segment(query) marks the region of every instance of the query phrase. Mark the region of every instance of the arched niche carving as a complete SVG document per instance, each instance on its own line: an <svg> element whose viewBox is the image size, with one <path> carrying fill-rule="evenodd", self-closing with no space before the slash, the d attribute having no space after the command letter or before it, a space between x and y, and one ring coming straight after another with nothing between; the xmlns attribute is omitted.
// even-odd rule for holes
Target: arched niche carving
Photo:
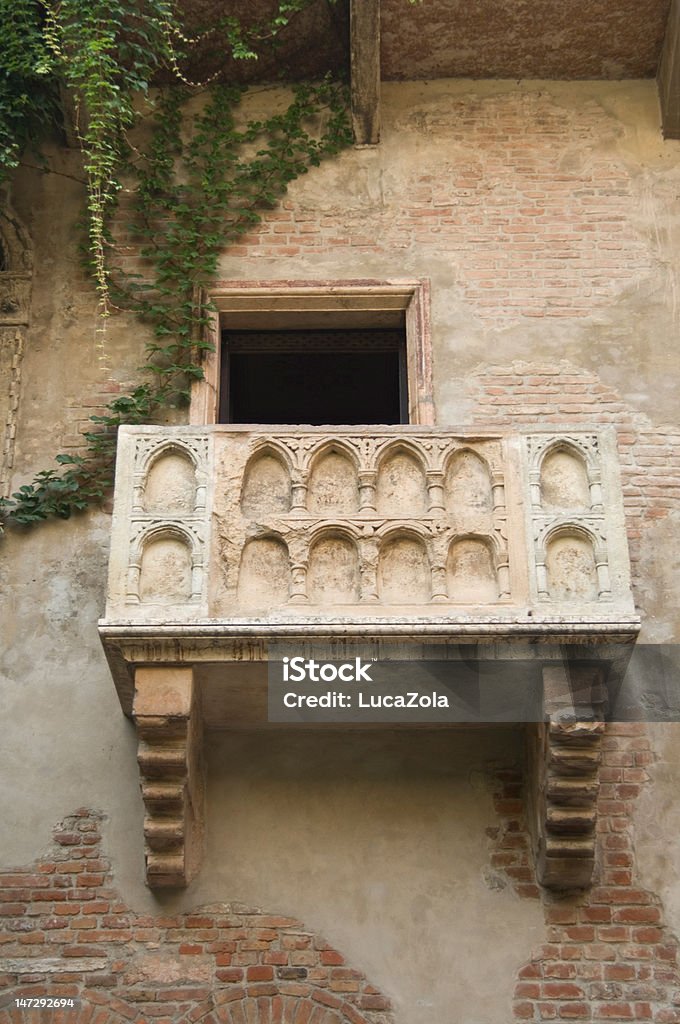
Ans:
<svg viewBox="0 0 680 1024"><path fill-rule="evenodd" d="M183 604L189 602L192 596L192 553L190 541L178 531L157 532L144 542L141 559L139 587L139 595L141 603L168 604Z"/></svg>
<svg viewBox="0 0 680 1024"><path fill-rule="evenodd" d="M241 558L238 583L238 602L245 607L262 607L279 606L287 603L290 593L291 577L290 560L287 546L281 538L273 536L250 539L244 547Z"/></svg>
<svg viewBox="0 0 680 1024"><path fill-rule="evenodd" d="M449 548L446 566L447 588L449 599L455 602L465 602L471 604L484 604L498 601L499 589L492 548L488 542L476 537L465 537L452 542Z"/></svg>
<svg viewBox="0 0 680 1024"><path fill-rule="evenodd" d="M403 446L390 447L381 460L377 474L376 497L376 505L378 514L393 517L415 517L427 511L428 503L426 476L425 470L419 458Z"/></svg>
<svg viewBox="0 0 680 1024"><path fill-rule="evenodd" d="M444 478L444 498L445 508L454 515L455 521L469 528L476 527L481 530L488 526L493 506L492 482L488 466L485 460L475 452L466 448L458 451L448 460Z"/></svg>
<svg viewBox="0 0 680 1024"><path fill-rule="evenodd" d="M325 451L315 459L310 472L307 505L309 511L323 515L350 514L359 510L359 495L357 471L352 459L337 446Z"/></svg>
<svg viewBox="0 0 680 1024"><path fill-rule="evenodd" d="M353 539L339 533L325 533L315 540L310 551L307 579L307 596L312 603L323 605L350 604L358 603L360 592L360 567L357 547Z"/></svg>
<svg viewBox="0 0 680 1024"><path fill-rule="evenodd" d="M432 596L432 577L430 563L425 545L422 539L412 534L399 533L391 535L384 540L380 548L378 566L378 587L381 600L386 604L398 604L407 605L428 603Z"/></svg>
<svg viewBox="0 0 680 1024"><path fill-rule="evenodd" d="M547 510L583 510L591 507L591 499L588 475L586 464L581 454L570 446L561 445L550 450L543 459L540 471L540 494L541 506Z"/></svg>
<svg viewBox="0 0 680 1024"><path fill-rule="evenodd" d="M596 563L592 538L584 531L564 529L554 534L548 539L546 547L546 566L548 593L552 599L560 601L593 601L598 599L598 580Z"/></svg>
<svg viewBox="0 0 680 1024"><path fill-rule="evenodd" d="M287 513L291 507L291 482L290 473L282 458L272 449L266 448L252 457L245 471L241 502L241 509L246 518L255 519L265 516Z"/></svg>
<svg viewBox="0 0 680 1024"><path fill-rule="evenodd" d="M196 474L194 464L189 456L176 448L170 448L155 458L151 464L147 474L144 489L143 505L146 512L159 513L170 516L191 514L195 510L196 494Z"/></svg>

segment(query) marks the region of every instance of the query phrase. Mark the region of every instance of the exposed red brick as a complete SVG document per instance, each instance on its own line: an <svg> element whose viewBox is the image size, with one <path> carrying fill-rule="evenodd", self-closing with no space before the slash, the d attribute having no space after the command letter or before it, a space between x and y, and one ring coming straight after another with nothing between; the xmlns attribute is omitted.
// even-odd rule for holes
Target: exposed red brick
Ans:
<svg viewBox="0 0 680 1024"><path fill-rule="evenodd" d="M370 1024L379 1011L381 1023L391 1021L388 1000L357 971L345 965L344 957L321 937L305 931L300 920L257 913L196 913L185 915L136 915L121 902L111 883L109 863L101 856L97 816L81 811L58 829L59 845L74 853L73 837L92 840L90 864L98 870L58 874L40 869L55 862L55 853L28 870L0 871L0 885L13 895L22 892L22 899L6 898L3 906L14 913L1 916L0 940L13 957L60 959L65 969L47 979L41 974L6 975L1 979L6 998L0 1007L0 1024L15 1024L10 1008L16 995L70 995L83 1005L79 1015L51 1013L51 1018L81 1024L111 1024L125 1020L140 1024L174 1024L178 1020L214 1021L211 1004L241 1004L240 1015L232 1020L277 1022L286 1019L312 1022L332 1008L351 1024ZM143 958L155 950L183 958L188 969L198 961L206 979L169 984L135 981L137 951L132 939L145 945ZM86 879L88 884L77 890L78 902L71 902L76 889L44 889L61 879ZM40 899L47 891L63 896L63 903ZM57 871L76 860L58 862Z"/></svg>
<svg viewBox="0 0 680 1024"><path fill-rule="evenodd" d="M274 974L273 968L269 966L260 965L262 966L253 966L247 968L246 976L248 981L269 981L273 980Z"/></svg>
<svg viewBox="0 0 680 1024"><path fill-rule="evenodd" d="M593 1021L673 1021L668 1009L680 984L677 942L664 925L659 900L654 894L637 886L633 873L631 802L623 808L612 797L612 788L632 802L638 794L616 783L611 774L632 758L634 747L641 754L649 753L644 724L634 723L608 727L604 742L606 753L603 769L605 784L598 806L601 851L599 884L562 904L554 902L554 897L545 897L545 917L551 942L534 951L531 961L519 970L513 1008L514 1020L551 1021L586 1020Z"/></svg>
<svg viewBox="0 0 680 1024"><path fill-rule="evenodd" d="M320 962L324 965L340 965L344 964L344 959L342 955L333 950L323 950L320 955Z"/></svg>
<svg viewBox="0 0 680 1024"><path fill-rule="evenodd" d="M238 983L242 982L244 975L244 970L241 968L230 968L228 969L222 969L216 970L215 975L218 980L231 983Z"/></svg>

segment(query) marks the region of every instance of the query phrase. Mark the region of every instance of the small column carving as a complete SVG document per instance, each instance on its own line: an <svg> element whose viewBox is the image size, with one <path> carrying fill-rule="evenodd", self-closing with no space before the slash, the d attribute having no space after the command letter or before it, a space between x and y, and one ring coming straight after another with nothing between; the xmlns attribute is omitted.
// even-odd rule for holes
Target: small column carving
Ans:
<svg viewBox="0 0 680 1024"><path fill-rule="evenodd" d="M427 483L429 495L429 509L431 514L438 513L443 513L445 510L444 493L444 474L439 471L429 471L428 476Z"/></svg>
<svg viewBox="0 0 680 1024"><path fill-rule="evenodd" d="M537 468L532 468L529 473L529 482L532 507L536 510L541 510L541 493L540 472Z"/></svg>
<svg viewBox="0 0 680 1024"><path fill-rule="evenodd" d="M498 584L499 596L499 600L507 600L511 597L510 576L510 569L507 554L504 554L501 561L499 561L496 567Z"/></svg>
<svg viewBox="0 0 680 1024"><path fill-rule="evenodd" d="M596 554L596 569L598 585L598 595L600 599L611 599L611 585L608 562L606 554Z"/></svg>
<svg viewBox="0 0 680 1024"><path fill-rule="evenodd" d="M359 541L360 563L360 573L361 577L360 588L360 600L365 603L378 603L380 599L378 584L378 566L379 552L378 543L371 526L366 526L364 530L364 535Z"/></svg>
<svg viewBox="0 0 680 1024"><path fill-rule="evenodd" d="M605 729L602 709L605 691L600 681L600 670L596 667L570 667L560 664L545 667L543 672L546 721L535 726L530 749L531 786L534 808L536 867L539 883L551 889L568 890L585 888L591 883L595 856L601 744Z"/></svg>
<svg viewBox="0 0 680 1024"><path fill-rule="evenodd" d="M433 603L444 603L448 601L447 578L445 565L437 563L432 565L432 597L431 599Z"/></svg>
<svg viewBox="0 0 680 1024"><path fill-rule="evenodd" d="M505 493L505 484L503 475L496 471L492 476L492 490L493 510L497 512L504 509L506 504Z"/></svg>
<svg viewBox="0 0 680 1024"><path fill-rule="evenodd" d="M127 577L126 598L127 603L131 603L140 604L141 557L141 552L138 557L130 560Z"/></svg>
<svg viewBox="0 0 680 1024"><path fill-rule="evenodd" d="M294 562L291 566L290 602L296 604L304 604L308 603L307 588L307 576L308 564L305 562Z"/></svg>
<svg viewBox="0 0 680 1024"><path fill-rule="evenodd" d="M590 489L591 505L592 511L601 511L603 507L603 499L601 479L599 473L597 475L593 474L589 482Z"/></svg>
<svg viewBox="0 0 680 1024"><path fill-rule="evenodd" d="M359 497L360 505L359 512L376 514L376 472L372 470L360 470L358 477Z"/></svg>
<svg viewBox="0 0 680 1024"><path fill-rule="evenodd" d="M140 769L142 795L145 807L144 831L147 884L152 888L185 886L197 872L201 855L203 832L202 729L192 668L154 667L136 669L133 714L139 737L138 763Z"/></svg>
<svg viewBox="0 0 680 1024"><path fill-rule="evenodd" d="M291 481L291 512L298 513L306 511L307 493L308 488L306 482L300 476L296 474Z"/></svg>
<svg viewBox="0 0 680 1024"><path fill-rule="evenodd" d="M541 551L537 549L536 556L536 572L537 592L539 600L547 600L549 597L548 584L547 569L545 561L545 554Z"/></svg>

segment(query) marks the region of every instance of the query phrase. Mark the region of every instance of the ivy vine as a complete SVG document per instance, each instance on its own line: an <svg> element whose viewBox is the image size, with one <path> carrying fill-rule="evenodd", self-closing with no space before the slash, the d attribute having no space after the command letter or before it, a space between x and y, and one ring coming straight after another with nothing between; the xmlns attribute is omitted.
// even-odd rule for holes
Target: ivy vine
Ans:
<svg viewBox="0 0 680 1024"><path fill-rule="evenodd" d="M134 100L141 93L147 93L152 76L171 58L169 42L173 13L172 3L168 0L82 0L42 0L45 16L43 35L55 68L59 69L65 85L75 97L77 131L84 157L84 168L87 178L87 204L89 243L94 277L103 313L107 312L108 292L105 245L105 222L120 189L119 171L126 148L126 134L135 121Z"/></svg>
<svg viewBox="0 0 680 1024"><path fill-rule="evenodd" d="M88 260L104 317L112 305L132 311L153 327L141 383L109 403L103 416L92 416L92 429L83 434L83 455L56 455L57 469L43 470L8 499L0 498L0 534L3 523L27 525L53 517L66 518L105 496L112 484L118 426L151 421L161 408L186 400L192 379L201 378L202 333L209 311L196 301L214 277L220 253L259 220L262 210L281 197L289 182L351 141L346 90L328 80L317 86L297 86L287 112L239 127L234 114L242 90L226 83L218 61L203 112L194 118L189 140L182 137L182 108L197 86L185 70L193 49L212 43L212 50L239 60L253 60L315 0L272 0L270 17L246 20L228 13L191 32L183 25L180 0L0 0L0 181L19 165L21 154L64 124L63 97L72 95L87 184ZM138 240L140 254L153 269L150 278L135 277L115 266L115 234L119 198L125 177L136 198L129 228ZM170 79L175 83L159 90L151 141L144 153L130 149L130 135L139 119L140 96L153 108L150 85Z"/></svg>
<svg viewBox="0 0 680 1024"><path fill-rule="evenodd" d="M104 314L111 304L134 312L153 329L141 380L128 394L115 397L83 436L83 455L58 454L59 469L43 470L8 499L0 499L0 522L27 525L53 517L66 518L105 496L112 484L118 426L151 421L162 407L186 401L192 380L201 377L202 329L210 312L197 301L214 278L220 254L261 218L262 210L278 201L289 182L351 142L346 90L333 81L295 87L287 111L262 120L242 122L236 115L243 89L220 82L216 74L201 112L185 122L182 109L195 90L181 69L187 50L206 34L190 37L183 28L172 0L0 0L0 17L31 41L32 50L22 51L18 46L0 61L0 169L16 166L31 124L51 125L62 85L74 93L87 182L89 239L88 258ZM253 59L263 41L269 41L313 0L279 2L271 19L245 27L238 18L226 17L209 29L227 40L231 54L238 59ZM123 213L117 204L124 179L134 198L128 231L137 239L140 256L151 269L150 276L135 276L115 264L115 236ZM136 121L140 94L145 95L159 70L172 71L176 84L164 87L155 102L150 142L143 151L130 149L130 134Z"/></svg>

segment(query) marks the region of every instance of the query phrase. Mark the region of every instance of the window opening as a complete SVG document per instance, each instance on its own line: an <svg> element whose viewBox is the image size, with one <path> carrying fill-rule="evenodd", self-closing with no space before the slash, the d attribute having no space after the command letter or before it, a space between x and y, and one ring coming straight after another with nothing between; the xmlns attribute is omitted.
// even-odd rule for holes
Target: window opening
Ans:
<svg viewBox="0 0 680 1024"><path fill-rule="evenodd" d="M409 422L406 352L406 331L404 326L390 329L357 328L261 330L226 330L222 332L220 399L220 421L234 423L330 425L347 424L396 424Z"/></svg>
<svg viewBox="0 0 680 1024"><path fill-rule="evenodd" d="M433 395L428 281L343 280L323 281L236 281L221 281L200 299L210 309L203 333L206 349L202 365L204 376L192 384L190 419L191 424L238 423L285 423L307 425L434 424L435 416ZM234 407L238 375L251 381L243 387L256 393L246 406ZM274 407L285 391L299 399L294 410ZM301 386L282 385L285 375L303 374ZM320 397L325 398L323 410L311 406ZM278 365L273 357L276 352L282 357Z"/></svg>

